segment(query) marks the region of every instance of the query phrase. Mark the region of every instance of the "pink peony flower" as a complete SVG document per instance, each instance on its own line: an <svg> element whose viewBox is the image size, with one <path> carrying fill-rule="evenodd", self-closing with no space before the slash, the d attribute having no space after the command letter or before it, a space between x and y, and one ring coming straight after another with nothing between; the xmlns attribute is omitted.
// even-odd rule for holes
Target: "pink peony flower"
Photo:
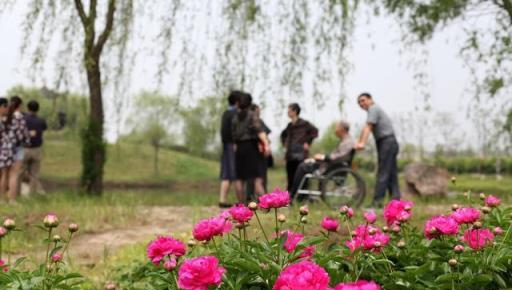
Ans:
<svg viewBox="0 0 512 290"><path fill-rule="evenodd" d="M493 233L496 235L502 235L504 231L503 230L501 227L496 227L493 229Z"/></svg>
<svg viewBox="0 0 512 290"><path fill-rule="evenodd" d="M2 273L3 272L5 273L9 271L8 267L6 265L5 261L1 259L0 260L0 269L2 269Z"/></svg>
<svg viewBox="0 0 512 290"><path fill-rule="evenodd" d="M367 235L363 240L363 246L365 250L371 250L375 252L380 252L380 249L388 244L390 240L390 237L386 234L381 233L377 233L373 235Z"/></svg>
<svg viewBox="0 0 512 290"><path fill-rule="evenodd" d="M174 255L172 256L178 257L183 256L186 251L184 243L170 236L166 237L160 237L150 243L147 248L147 255L150 260L155 264L159 264L165 256Z"/></svg>
<svg viewBox="0 0 512 290"><path fill-rule="evenodd" d="M477 250L481 249L487 245L492 244L494 237L493 233L488 229L469 229L464 232L464 235L462 239L462 240L468 244L468 246L475 250Z"/></svg>
<svg viewBox="0 0 512 290"><path fill-rule="evenodd" d="M285 207L289 205L290 201L290 196L288 192L286 191L281 191L281 190L277 188L271 193L269 193L259 197L259 206L264 209L275 208Z"/></svg>
<svg viewBox="0 0 512 290"><path fill-rule="evenodd" d="M330 217L326 217L322 220L321 224L322 228L330 232L335 232L337 231L339 226L339 222L337 220Z"/></svg>
<svg viewBox="0 0 512 290"><path fill-rule="evenodd" d="M208 290L210 286L219 286L222 280L222 276L225 272L224 268L219 266L219 262L217 258L213 256L201 256L196 258L185 260L182 264L178 272L178 285L181 289L192 290Z"/></svg>
<svg viewBox="0 0 512 290"><path fill-rule="evenodd" d="M351 250L349 251L353 252L358 248L362 247L362 239L356 238L352 238L354 239L348 240L345 242L345 246L346 246Z"/></svg>
<svg viewBox="0 0 512 290"><path fill-rule="evenodd" d="M352 252L356 249L362 247L366 250L370 250L374 252L380 252L380 248L385 246L390 242L390 237L386 234L382 233L381 229L372 225L359 225L354 231L355 234L352 238L352 240L346 241L345 244Z"/></svg>
<svg viewBox="0 0 512 290"><path fill-rule="evenodd" d="M376 221L377 217L377 216L373 210L370 210L364 213L364 219L365 219L367 223L372 224Z"/></svg>
<svg viewBox="0 0 512 290"><path fill-rule="evenodd" d="M304 235L290 231L286 231L281 234L286 234L286 240L283 245L283 247L288 253L292 253L296 249L297 245L301 242L304 237ZM313 255L315 248L314 246L307 246L309 247L305 247L299 257L301 258L305 258L310 257Z"/></svg>
<svg viewBox="0 0 512 290"><path fill-rule="evenodd" d="M51 260L55 263L60 262L62 259L62 255L60 253L56 253L51 256Z"/></svg>
<svg viewBox="0 0 512 290"><path fill-rule="evenodd" d="M59 221L58 217L54 214L48 214L44 217L43 222L44 226L48 228L53 228L58 226L59 225Z"/></svg>
<svg viewBox="0 0 512 290"><path fill-rule="evenodd" d="M369 282L364 280L358 280L360 281L349 283L342 283L337 285L333 290L380 290L381 288L379 285L372 281Z"/></svg>
<svg viewBox="0 0 512 290"><path fill-rule="evenodd" d="M193 231L193 235L196 240L203 241L207 241L211 240L215 236L220 236L231 231L232 227L232 223L224 218L220 216L211 218L199 221L194 227Z"/></svg>
<svg viewBox="0 0 512 290"><path fill-rule="evenodd" d="M172 271L176 268L177 264L177 262L175 258L171 258L171 259L166 261L165 263L164 261L164 267L168 272Z"/></svg>
<svg viewBox="0 0 512 290"><path fill-rule="evenodd" d="M0 226L0 238L1 238L7 235L8 231L7 229L2 226Z"/></svg>
<svg viewBox="0 0 512 290"><path fill-rule="evenodd" d="M301 261L301 262L287 266L279 275L273 287L273 290L327 290L330 278L324 269L312 262L308 261Z"/></svg>
<svg viewBox="0 0 512 290"><path fill-rule="evenodd" d="M410 209L411 211L414 202L399 200L393 200L389 203L388 203L384 209L384 217L388 225L394 224L400 221L408 220L411 216Z"/></svg>
<svg viewBox="0 0 512 290"><path fill-rule="evenodd" d="M247 207L242 204L239 204L229 209L229 213L233 219L240 223L244 223L249 221L253 216L253 212Z"/></svg>
<svg viewBox="0 0 512 290"><path fill-rule="evenodd" d="M347 212L347 216L350 218L353 217L354 213L353 209L349 207Z"/></svg>
<svg viewBox="0 0 512 290"><path fill-rule="evenodd" d="M435 216L426 222L424 232L425 236L429 239L433 239L442 235L456 235L459 230L459 225L453 217L449 216L444 216Z"/></svg>
<svg viewBox="0 0 512 290"><path fill-rule="evenodd" d="M467 208L460 208L453 212L451 216L460 224L467 224L476 222L480 217L480 211L474 208L469 207Z"/></svg>
<svg viewBox="0 0 512 290"><path fill-rule="evenodd" d="M485 198L485 204L489 207L496 207L500 205L501 204L501 200L498 198L492 195L490 195Z"/></svg>

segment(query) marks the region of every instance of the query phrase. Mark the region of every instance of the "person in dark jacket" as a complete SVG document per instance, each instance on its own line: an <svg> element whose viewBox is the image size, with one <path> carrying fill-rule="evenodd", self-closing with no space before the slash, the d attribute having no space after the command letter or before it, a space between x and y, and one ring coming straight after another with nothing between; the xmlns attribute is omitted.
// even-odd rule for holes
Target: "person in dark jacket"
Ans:
<svg viewBox="0 0 512 290"><path fill-rule="evenodd" d="M235 143L235 163L237 180L235 185L238 201L240 203L246 203L247 200L244 191L244 187L248 180L254 179L254 191L256 196L264 194L263 175L261 168L261 164L270 153L270 149L267 135L264 130L263 125L257 114L250 110L252 103L252 98L250 94L243 94L240 98L238 113L233 117L232 128L233 139Z"/></svg>
<svg viewBox="0 0 512 290"><path fill-rule="evenodd" d="M221 121L221 131L222 151L220 175L221 181L219 199L219 207L224 208L232 207L232 205L226 202L227 195L229 191L232 181L233 183L236 179L234 142L232 135L232 120L236 113L240 97L243 93L240 91L232 91L228 97L229 108L223 113Z"/></svg>
<svg viewBox="0 0 512 290"><path fill-rule="evenodd" d="M282 132L280 138L283 145L286 151L285 155L287 176L287 190L290 191L293 183L294 177L298 167L304 160L308 158L309 149L313 141L318 135L318 129L309 122L299 117L301 109L297 103L293 103L288 106L288 115L291 121Z"/></svg>

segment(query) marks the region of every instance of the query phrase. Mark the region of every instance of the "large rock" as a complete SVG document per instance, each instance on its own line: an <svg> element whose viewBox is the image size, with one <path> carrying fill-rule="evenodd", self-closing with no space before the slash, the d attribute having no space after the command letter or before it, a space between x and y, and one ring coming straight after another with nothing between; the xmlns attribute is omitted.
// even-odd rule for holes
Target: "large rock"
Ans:
<svg viewBox="0 0 512 290"><path fill-rule="evenodd" d="M444 169L421 163L412 163L407 165L404 169L405 180L407 185L408 191L411 193L418 194L421 196L440 195L444 195L447 193L450 180L450 173Z"/></svg>

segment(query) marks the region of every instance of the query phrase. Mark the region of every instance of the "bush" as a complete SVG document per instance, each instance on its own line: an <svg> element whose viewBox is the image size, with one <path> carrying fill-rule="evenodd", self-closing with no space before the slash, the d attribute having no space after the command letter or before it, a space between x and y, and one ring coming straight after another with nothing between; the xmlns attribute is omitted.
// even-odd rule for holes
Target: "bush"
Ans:
<svg viewBox="0 0 512 290"><path fill-rule="evenodd" d="M421 231L408 223L413 217L413 203L405 201L391 201L384 210L383 226L377 226L375 212L364 212L365 223L355 226L352 220L355 211L346 206L341 207L337 216L325 217L320 226L307 224L309 210L302 206L290 223L278 208L288 206L290 200L287 192L277 191L259 198L259 204L251 203L247 206L236 206L217 216L197 222L192 232L195 239L188 242L188 251L182 242L170 236L156 238L147 247L148 263L124 271L118 283L122 289L229 289L312 289L319 290L336 289L456 289L504 289L512 286L512 242L511 236L512 208L499 208L499 199L487 196L480 210L470 206L456 209L452 214L447 206L447 215L432 217ZM271 218L275 226L271 233L260 224L263 218ZM260 228L259 235L249 237L246 230L248 226ZM345 239L340 245L333 237ZM345 228L349 236L341 235ZM317 233L310 236L306 232Z"/></svg>

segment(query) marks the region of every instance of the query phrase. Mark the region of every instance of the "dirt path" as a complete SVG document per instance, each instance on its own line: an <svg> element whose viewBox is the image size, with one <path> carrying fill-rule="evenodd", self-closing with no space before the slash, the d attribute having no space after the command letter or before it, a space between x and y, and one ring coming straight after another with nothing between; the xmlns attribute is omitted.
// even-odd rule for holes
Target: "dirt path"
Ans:
<svg viewBox="0 0 512 290"><path fill-rule="evenodd" d="M146 221L152 221L145 224L135 225L131 227L109 230L104 232L83 234L77 237L72 243L72 253L75 263L92 266L103 259L105 255L112 255L121 247L139 243L147 242L152 239L157 235L181 234L188 233L192 230L193 224L199 218L204 218L215 214L219 212L218 207L201 207L203 208L184 206L159 206L155 207L141 207L138 214Z"/></svg>

